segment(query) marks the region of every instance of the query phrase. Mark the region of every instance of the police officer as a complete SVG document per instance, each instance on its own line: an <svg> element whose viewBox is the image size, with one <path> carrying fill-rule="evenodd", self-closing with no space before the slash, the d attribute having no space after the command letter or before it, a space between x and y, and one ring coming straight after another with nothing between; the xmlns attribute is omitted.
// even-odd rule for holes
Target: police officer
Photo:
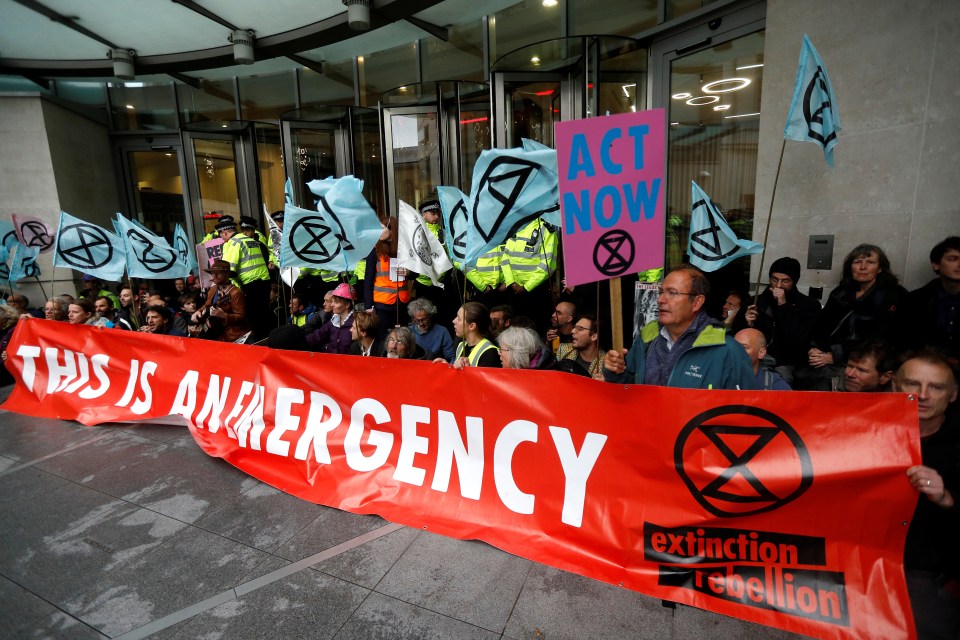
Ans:
<svg viewBox="0 0 960 640"><path fill-rule="evenodd" d="M264 339L277 322L270 310L270 276L267 264L267 246L256 238L256 220L246 216L241 216L240 223L243 233L227 233L229 237L223 246L223 260L227 261L236 274L245 297L247 312L256 339Z"/></svg>
<svg viewBox="0 0 960 640"><path fill-rule="evenodd" d="M549 285L544 286L556 268L556 258L559 241L557 230L538 218L529 223L505 242L501 266L503 277L502 288L508 292L508 300L517 315L530 317L537 323L538 329L543 329L547 324L546 312L552 304L551 294Z"/></svg>

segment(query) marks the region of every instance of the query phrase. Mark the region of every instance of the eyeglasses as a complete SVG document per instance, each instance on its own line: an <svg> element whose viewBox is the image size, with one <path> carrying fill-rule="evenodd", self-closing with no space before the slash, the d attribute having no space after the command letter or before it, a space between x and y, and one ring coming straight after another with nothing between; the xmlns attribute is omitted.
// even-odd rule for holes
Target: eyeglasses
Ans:
<svg viewBox="0 0 960 640"><path fill-rule="evenodd" d="M416 318L413 319L413 323L417 324L418 325L426 325L430 322L430 318L428 317L418 319Z"/></svg>
<svg viewBox="0 0 960 640"><path fill-rule="evenodd" d="M681 292L674 289L668 289L658 288L658 294L668 299L672 300L681 295L695 297L700 294L694 294L690 292Z"/></svg>
<svg viewBox="0 0 960 640"><path fill-rule="evenodd" d="M586 327L578 325L574 325L574 326L571 331L592 331L592 327Z"/></svg>

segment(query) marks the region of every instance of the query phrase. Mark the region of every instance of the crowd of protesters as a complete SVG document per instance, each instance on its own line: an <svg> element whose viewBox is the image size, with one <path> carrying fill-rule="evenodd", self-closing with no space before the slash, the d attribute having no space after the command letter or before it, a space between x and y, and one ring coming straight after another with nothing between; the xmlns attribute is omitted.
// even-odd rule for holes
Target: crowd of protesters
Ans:
<svg viewBox="0 0 960 640"><path fill-rule="evenodd" d="M871 393L894 391L916 394L920 415L923 464L909 469L910 482L923 495L907 540L905 564L919 629L927 624L960 629L960 553L954 551L960 530L960 412L957 407L958 321L960 314L960 237L947 237L930 251L933 280L911 292L901 286L882 247L863 243L846 254L839 283L823 305L799 290L800 261L781 256L770 264L768 285L759 295L737 290L713 292L707 275L687 264L672 268L655 291L655 315L640 324L630 349L609 350L602 347L600 315L579 309L572 289L552 290L556 246L549 226L539 222L464 271L447 273L441 287L396 266L396 227L388 223L370 257L352 273L309 272L291 288L282 282L264 244L243 219L244 234L237 234L232 220L220 220L217 231L229 241L236 235L239 258L216 260L205 270L210 279L205 291L196 276L175 280L170 291L122 285L113 292L95 277L83 275L79 295L57 295L34 309L23 294L11 294L0 308L0 353L5 361L7 344L19 319L25 317L196 339L265 344L269 347L369 357L418 359L451 366L554 370L611 382L707 389L802 390ZM436 202L420 207L427 220L435 218ZM255 283L238 277L245 271L259 275ZM719 308L719 319L710 316L708 302ZM245 268L243 259L256 260L256 269ZM428 228L439 236L444 230L434 223ZM4 368L2 384L13 382ZM282 225L282 211L272 217Z"/></svg>

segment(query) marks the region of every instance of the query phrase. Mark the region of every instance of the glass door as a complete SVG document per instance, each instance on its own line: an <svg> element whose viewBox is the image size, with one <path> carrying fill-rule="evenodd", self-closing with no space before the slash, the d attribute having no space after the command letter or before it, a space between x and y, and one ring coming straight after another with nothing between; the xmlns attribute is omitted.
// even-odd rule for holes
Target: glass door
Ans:
<svg viewBox="0 0 960 640"><path fill-rule="evenodd" d="M436 196L436 187L442 184L441 163L441 149L437 107L400 107L383 109L384 131L387 148L386 164L388 180L388 204L391 215L396 214L399 199L416 208L421 201Z"/></svg>
<svg viewBox="0 0 960 640"><path fill-rule="evenodd" d="M512 74L498 74L495 94L503 97L495 105L498 111L497 148L510 148L522 146L522 137L533 140L554 148L554 123L570 118L572 96L567 88L571 85L562 78L551 74L524 77Z"/></svg>
<svg viewBox="0 0 960 640"><path fill-rule="evenodd" d="M125 187L124 198L121 209L126 217L138 221L156 233L170 239L178 222L185 230L190 228L186 214L187 205L183 179L183 156L180 138L170 136L157 136L148 138L126 138L117 142L116 149L118 164L121 170Z"/></svg>
<svg viewBox="0 0 960 640"><path fill-rule="evenodd" d="M247 215L249 207L243 207L241 195L241 183L242 173L238 174L238 157L242 157L242 152L238 149L239 139L233 136L215 136L211 134L186 134L188 167L192 185L192 193L191 204L194 221L199 223L198 236L201 237L212 232L220 216L230 214L238 221L241 215Z"/></svg>
<svg viewBox="0 0 960 640"><path fill-rule="evenodd" d="M722 211L739 238L753 238L760 107L763 80L764 24L762 7L749 7L654 45L653 52L655 102L668 110L667 266L683 262L687 247L691 209L691 181L696 182ZM710 276L722 290L746 288L749 260L738 260ZM717 24L721 29L710 29Z"/></svg>

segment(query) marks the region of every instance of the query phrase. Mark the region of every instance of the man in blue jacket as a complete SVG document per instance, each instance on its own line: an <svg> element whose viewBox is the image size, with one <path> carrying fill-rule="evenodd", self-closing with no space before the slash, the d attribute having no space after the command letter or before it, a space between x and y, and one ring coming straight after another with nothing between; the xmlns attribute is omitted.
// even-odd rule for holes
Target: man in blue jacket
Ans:
<svg viewBox="0 0 960 640"><path fill-rule="evenodd" d="M658 300L658 321L643 326L639 337L630 350L610 350L604 358L604 378L610 382L643 384L684 388L721 389L755 389L756 378L744 349L727 333L722 325L712 320L702 309L709 291L709 284L703 273L689 265L681 265L671 270L664 280Z"/></svg>

